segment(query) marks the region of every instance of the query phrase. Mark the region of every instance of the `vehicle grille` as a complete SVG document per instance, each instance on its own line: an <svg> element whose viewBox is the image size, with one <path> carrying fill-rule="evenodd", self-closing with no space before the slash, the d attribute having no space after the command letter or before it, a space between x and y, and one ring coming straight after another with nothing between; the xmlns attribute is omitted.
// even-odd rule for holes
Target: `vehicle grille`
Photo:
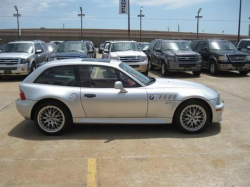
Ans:
<svg viewBox="0 0 250 187"><path fill-rule="evenodd" d="M139 60L139 57L135 56L127 56L125 57L120 57L120 61L125 62L139 62L140 58Z"/></svg>
<svg viewBox="0 0 250 187"><path fill-rule="evenodd" d="M0 65L14 65L18 64L18 59L0 59Z"/></svg>
<svg viewBox="0 0 250 187"><path fill-rule="evenodd" d="M232 66L235 67L242 67L246 64L244 63L232 63Z"/></svg>
<svg viewBox="0 0 250 187"><path fill-rule="evenodd" d="M197 56L179 56L177 57L179 62L186 62L193 61L197 61Z"/></svg>
<svg viewBox="0 0 250 187"><path fill-rule="evenodd" d="M230 60L230 61L235 62L239 62L246 61L246 57L244 56L229 56Z"/></svg>
<svg viewBox="0 0 250 187"><path fill-rule="evenodd" d="M179 67L195 67L197 65L195 64L179 64Z"/></svg>
<svg viewBox="0 0 250 187"><path fill-rule="evenodd" d="M17 70L17 67L0 67L0 70Z"/></svg>

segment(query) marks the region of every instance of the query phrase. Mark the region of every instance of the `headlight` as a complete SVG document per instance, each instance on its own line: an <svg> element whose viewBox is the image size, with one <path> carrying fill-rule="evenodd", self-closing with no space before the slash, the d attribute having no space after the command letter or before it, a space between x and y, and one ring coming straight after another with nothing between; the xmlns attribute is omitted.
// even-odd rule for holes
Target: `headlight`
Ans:
<svg viewBox="0 0 250 187"><path fill-rule="evenodd" d="M143 62L147 60L147 57L145 56L140 56L140 62Z"/></svg>
<svg viewBox="0 0 250 187"><path fill-rule="evenodd" d="M250 56L246 56L246 61L250 61Z"/></svg>
<svg viewBox="0 0 250 187"><path fill-rule="evenodd" d="M197 58L198 61L202 61L202 56L200 55L198 55Z"/></svg>
<svg viewBox="0 0 250 187"><path fill-rule="evenodd" d="M21 64L25 64L30 62L29 59L21 59Z"/></svg>
<svg viewBox="0 0 250 187"><path fill-rule="evenodd" d="M219 61L226 62L228 61L228 57L226 56L219 56L218 59Z"/></svg>
<svg viewBox="0 0 250 187"><path fill-rule="evenodd" d="M166 58L170 61L171 61L175 62L176 60L175 61L175 56L170 56Z"/></svg>

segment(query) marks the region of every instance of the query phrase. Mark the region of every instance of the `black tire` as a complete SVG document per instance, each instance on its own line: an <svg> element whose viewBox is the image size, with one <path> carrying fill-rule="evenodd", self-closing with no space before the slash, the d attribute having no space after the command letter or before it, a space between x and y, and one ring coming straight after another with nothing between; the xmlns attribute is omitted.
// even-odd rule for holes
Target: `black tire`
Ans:
<svg viewBox="0 0 250 187"><path fill-rule="evenodd" d="M146 76L148 76L148 70L145 72L142 73Z"/></svg>
<svg viewBox="0 0 250 187"><path fill-rule="evenodd" d="M155 68L155 67L152 63L149 57L148 62L148 69L150 70L154 70Z"/></svg>
<svg viewBox="0 0 250 187"><path fill-rule="evenodd" d="M250 71L239 71L240 75L246 76L249 72Z"/></svg>
<svg viewBox="0 0 250 187"><path fill-rule="evenodd" d="M33 62L30 69L30 75L34 70L35 72L35 70L37 67L35 62Z"/></svg>
<svg viewBox="0 0 250 187"><path fill-rule="evenodd" d="M199 77L201 73L201 71L194 71L192 72L195 77Z"/></svg>
<svg viewBox="0 0 250 187"><path fill-rule="evenodd" d="M210 124L211 120L211 115L210 110L207 105L203 102L198 100L190 100L185 102L178 107L174 117L174 122L177 127L182 131L186 133L193 134L198 133L205 129L208 124ZM189 108L187 107L194 107L204 113L206 117L204 117L203 121L196 127L192 127L191 129L191 125L195 125L198 119L203 119L196 116L189 116L185 115L185 111ZM186 121L185 123L184 117L186 120L190 120L188 122ZM187 126L189 125L190 127Z"/></svg>
<svg viewBox="0 0 250 187"><path fill-rule="evenodd" d="M209 70L210 74L215 75L216 75L220 72L219 71L217 67L217 65L215 61L211 61L209 68Z"/></svg>
<svg viewBox="0 0 250 187"><path fill-rule="evenodd" d="M58 135L64 132L67 128L72 122L72 118L69 111L65 106L60 103L56 102L47 102L40 104L36 109L34 115L34 120L37 128L43 133L47 135ZM47 110L47 114L51 115L47 118L46 119L44 115L43 121L40 117L44 114L46 113L46 109L54 110L57 113L53 114L52 114ZM51 129L54 128L54 124L60 125L57 129ZM42 123L45 119L50 121L47 122L47 124L45 121L44 126ZM58 124L59 119L60 120L62 121L62 124ZM55 117L55 114L59 115L58 118Z"/></svg>
<svg viewBox="0 0 250 187"><path fill-rule="evenodd" d="M165 62L163 60L161 63L161 74L164 76L166 76L168 73L167 67Z"/></svg>

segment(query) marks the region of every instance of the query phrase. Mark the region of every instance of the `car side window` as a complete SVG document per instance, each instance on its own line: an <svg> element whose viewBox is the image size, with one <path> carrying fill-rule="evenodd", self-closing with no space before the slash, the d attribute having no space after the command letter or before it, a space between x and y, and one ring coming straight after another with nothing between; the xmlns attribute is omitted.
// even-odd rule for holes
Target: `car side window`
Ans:
<svg viewBox="0 0 250 187"><path fill-rule="evenodd" d="M123 87L125 88L129 88L142 87L132 79L123 73L117 70L118 77L121 82L123 83Z"/></svg>
<svg viewBox="0 0 250 187"><path fill-rule="evenodd" d="M46 43L41 43L42 46L45 52L49 51L48 50L48 47Z"/></svg>
<svg viewBox="0 0 250 187"><path fill-rule="evenodd" d="M205 43L202 48L201 50L203 51L207 51L204 49L209 49L208 43Z"/></svg>
<svg viewBox="0 0 250 187"><path fill-rule="evenodd" d="M154 52L156 49L160 49L161 45L160 41L158 41L155 46L154 48Z"/></svg>
<svg viewBox="0 0 250 187"><path fill-rule="evenodd" d="M202 48L204 44L204 42L199 42L196 47L195 50L196 51L201 51Z"/></svg>
<svg viewBox="0 0 250 187"><path fill-rule="evenodd" d="M77 66L59 66L61 67L56 67L50 68L44 71L34 82L35 83L53 85L66 86L75 87L79 87L79 81L77 81L76 74L75 72L77 72Z"/></svg>
<svg viewBox="0 0 250 187"><path fill-rule="evenodd" d="M238 47L241 48L247 48L247 41L241 41ZM250 42L249 41L249 43L250 43Z"/></svg>
<svg viewBox="0 0 250 187"><path fill-rule="evenodd" d="M39 43L35 43L35 51L40 50L44 51L43 50L43 49Z"/></svg>
<svg viewBox="0 0 250 187"><path fill-rule="evenodd" d="M150 44L148 49L151 50L154 48L156 41L157 40L153 40Z"/></svg>
<svg viewBox="0 0 250 187"><path fill-rule="evenodd" d="M100 88L114 88L114 85L117 80L118 82L118 77L115 69L113 68L108 67L104 66L94 66L88 65L90 66L81 66L80 69L80 76L81 84L83 87Z"/></svg>

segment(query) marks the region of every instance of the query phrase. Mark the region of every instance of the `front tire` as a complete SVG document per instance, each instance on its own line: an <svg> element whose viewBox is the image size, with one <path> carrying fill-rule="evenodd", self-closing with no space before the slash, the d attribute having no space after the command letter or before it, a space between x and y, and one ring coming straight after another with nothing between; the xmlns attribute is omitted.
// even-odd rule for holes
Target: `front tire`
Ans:
<svg viewBox="0 0 250 187"><path fill-rule="evenodd" d="M152 63L150 57L148 60L148 69L150 70L154 70L155 68L155 67Z"/></svg>
<svg viewBox="0 0 250 187"><path fill-rule="evenodd" d="M209 69L210 74L215 75L217 75L219 72L219 70L218 70L216 62L212 61L210 64Z"/></svg>
<svg viewBox="0 0 250 187"><path fill-rule="evenodd" d="M36 108L34 116L34 120L37 127L41 132L47 135L58 135L62 133L68 127L71 122L72 121L71 116L67 108L61 104L56 102L46 102L41 104Z"/></svg>
<svg viewBox="0 0 250 187"><path fill-rule="evenodd" d="M36 66L35 62L33 62L30 69L30 74L34 71L36 70Z"/></svg>
<svg viewBox="0 0 250 187"><path fill-rule="evenodd" d="M201 71L194 71L192 72L195 77L200 77Z"/></svg>
<svg viewBox="0 0 250 187"><path fill-rule="evenodd" d="M166 68L166 63L163 61L161 64L161 73L164 77L165 76L168 74L167 66Z"/></svg>
<svg viewBox="0 0 250 187"><path fill-rule="evenodd" d="M207 105L204 103L200 101L196 100L191 100L186 102L185 102L179 107L178 108L176 112L174 121L178 128L182 131L186 133L193 134L198 133L205 129L208 124L209 124L211 120L211 116L210 111Z"/></svg>
<svg viewBox="0 0 250 187"><path fill-rule="evenodd" d="M249 72L250 71L239 71L240 75L246 76Z"/></svg>

